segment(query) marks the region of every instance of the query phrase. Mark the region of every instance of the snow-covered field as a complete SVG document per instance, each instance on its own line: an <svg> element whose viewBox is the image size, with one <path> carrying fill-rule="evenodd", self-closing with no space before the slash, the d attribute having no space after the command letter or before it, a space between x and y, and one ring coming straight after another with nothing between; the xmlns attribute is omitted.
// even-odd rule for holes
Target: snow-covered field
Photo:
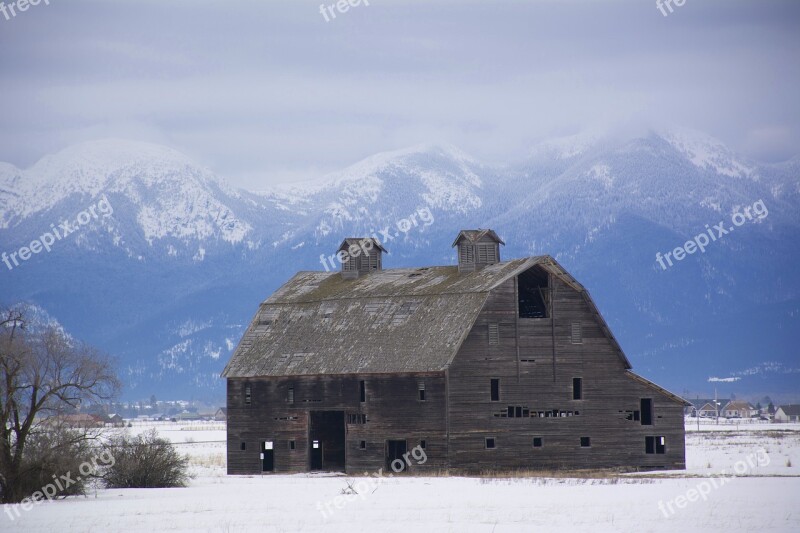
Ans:
<svg viewBox="0 0 800 533"><path fill-rule="evenodd" d="M696 532L721 531L800 531L800 511L796 507L800 493L800 424L702 425L699 433L694 424L687 423L687 471L650 474L615 475L593 478L566 478L358 477L311 475L225 476L224 424L216 423L156 423L133 427L134 432L154 427L190 456L195 477L186 489L155 489L97 490L84 497L41 503L12 521L3 505L0 517L0 531L76 531L87 532L230 531L325 532L329 531L515 532L546 531ZM343 496L349 483L357 491L357 495Z"/></svg>

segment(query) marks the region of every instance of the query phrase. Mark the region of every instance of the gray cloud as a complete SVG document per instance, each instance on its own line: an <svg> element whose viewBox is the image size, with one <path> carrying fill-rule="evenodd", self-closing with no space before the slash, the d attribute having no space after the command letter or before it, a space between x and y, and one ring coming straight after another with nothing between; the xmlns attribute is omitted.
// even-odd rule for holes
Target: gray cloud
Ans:
<svg viewBox="0 0 800 533"><path fill-rule="evenodd" d="M344 166L374 152L423 143L450 143L486 160L514 159L543 138L622 123L682 125L706 131L753 157L777 161L800 153L800 109L796 95L800 86L800 4L794 1L689 0L665 18L652 1L408 1L372 0L326 23L319 12L320 0L238 1L126 1L50 0L7 21L0 16L0 106L0 159L25 167L44 154L84 140L106 137L132 138L168 144L189 154L235 182L253 188L272 182L310 178Z"/></svg>

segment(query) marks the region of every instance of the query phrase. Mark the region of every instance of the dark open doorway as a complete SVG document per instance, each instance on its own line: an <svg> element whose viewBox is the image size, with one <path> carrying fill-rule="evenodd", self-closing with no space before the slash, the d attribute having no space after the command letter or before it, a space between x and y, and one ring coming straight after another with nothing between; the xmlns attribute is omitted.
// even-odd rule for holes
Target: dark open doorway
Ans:
<svg viewBox="0 0 800 533"><path fill-rule="evenodd" d="M406 440L386 440L386 471L398 473L406 470L407 466L407 457L403 457L407 452L407 444Z"/></svg>
<svg viewBox="0 0 800 533"><path fill-rule="evenodd" d="M345 420L344 411L311 411L310 417L309 440L310 444L309 455L311 470L337 471L345 471Z"/></svg>
<svg viewBox="0 0 800 533"><path fill-rule="evenodd" d="M261 452L262 472L269 472L274 471L274 441L262 441Z"/></svg>
<svg viewBox="0 0 800 533"><path fill-rule="evenodd" d="M548 284L548 277L547 273L537 268L531 268L518 276L518 296L519 318L548 318L549 299L550 295Z"/></svg>

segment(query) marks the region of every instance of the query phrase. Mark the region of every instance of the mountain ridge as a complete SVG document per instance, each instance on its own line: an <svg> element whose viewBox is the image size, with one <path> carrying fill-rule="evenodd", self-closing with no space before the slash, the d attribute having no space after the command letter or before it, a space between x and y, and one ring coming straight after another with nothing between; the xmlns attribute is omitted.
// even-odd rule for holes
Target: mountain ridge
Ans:
<svg viewBox="0 0 800 533"><path fill-rule="evenodd" d="M331 255L344 236L387 235L385 268L455 263L450 244L458 229L491 226L508 242L502 257L549 254L559 259L591 292L638 371L667 386L701 389L708 377L730 375L774 360L783 369L796 368L791 350L800 317L800 281L794 267L800 255L800 157L777 165L751 162L704 135L683 135L678 142L653 131L645 136L613 141L596 134L542 144L524 161L502 166L485 165L452 146L423 145L374 155L310 185L253 192L238 188L169 147L116 140L73 147L32 166L38 177L58 175L63 184L40 196L41 182L25 181L29 172L0 162L0 252L22 248L53 225L86 209L102 195L113 207L113 215L88 223L78 234L0 276L5 303L31 301L64 323L67 330L120 356L131 394L173 391L219 395L223 387L218 374L258 303L298 270L321 270L320 255ZM761 199L770 212L663 272L654 258ZM731 387L763 387L762 377L781 390L797 389L796 374L764 371L745 375ZM731 321L746 322L753 308L765 319L732 336ZM701 360L692 378L681 376L682 361ZM767 337L771 357L754 355L759 337ZM696 327L699 321L708 321L708 334Z"/></svg>

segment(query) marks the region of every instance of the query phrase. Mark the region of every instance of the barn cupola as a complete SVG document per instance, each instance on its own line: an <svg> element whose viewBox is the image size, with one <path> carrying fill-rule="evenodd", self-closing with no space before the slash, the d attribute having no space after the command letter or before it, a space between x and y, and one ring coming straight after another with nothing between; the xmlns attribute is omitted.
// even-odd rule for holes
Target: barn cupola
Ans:
<svg viewBox="0 0 800 533"><path fill-rule="evenodd" d="M338 249L337 256L341 265L342 277L346 279L356 279L361 274L373 271L378 271L382 270L382 253L387 252L377 239L371 238L345 238Z"/></svg>
<svg viewBox="0 0 800 533"><path fill-rule="evenodd" d="M492 229L479 229L477 230L462 230L456 238L452 246L457 247L458 259L458 272L470 272L481 269L486 266L500 262L499 244L506 245Z"/></svg>

